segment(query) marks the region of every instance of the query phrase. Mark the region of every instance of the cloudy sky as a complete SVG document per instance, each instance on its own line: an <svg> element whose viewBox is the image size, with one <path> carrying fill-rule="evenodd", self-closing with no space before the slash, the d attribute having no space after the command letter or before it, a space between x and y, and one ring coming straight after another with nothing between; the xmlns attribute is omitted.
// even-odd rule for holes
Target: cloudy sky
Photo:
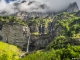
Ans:
<svg viewBox="0 0 80 60"><path fill-rule="evenodd" d="M72 3L72 2L77 2L78 5L80 9L80 0L35 0L35 1L40 1L40 2L47 3L47 4L50 4L51 3L52 5L54 4L55 5L55 4L65 4L65 3ZM5 0L6 2L9 2L10 0ZM16 0L11 0L11 1L16 1ZM20 0L17 0L17 1L20 1ZM29 0L26 0L26 1L29 1ZM22 1L22 0L21 0ZM53 3L53 4L52 3Z"/></svg>
<svg viewBox="0 0 80 60"><path fill-rule="evenodd" d="M80 10L80 0L26 0L26 1L37 1L37 2L40 2L41 4L47 4L47 6L49 6L51 8L49 9L50 11L53 10L53 11L59 11L68 7L70 3L77 2L78 5ZM4 11L10 14L17 12L19 10L15 9L16 8L16 6L14 6L14 4L13 4L15 1L23 1L23 0L0 0L0 13ZM31 12L32 12L31 8L36 8L38 5L34 4L33 5L28 5L28 3L27 2L22 4L20 6L17 7L22 10L29 11L31 10ZM40 9L37 10L42 11ZM9 1L11 2L9 3ZM5 1L7 1L5 2ZM6 3L7 2L7 3Z"/></svg>

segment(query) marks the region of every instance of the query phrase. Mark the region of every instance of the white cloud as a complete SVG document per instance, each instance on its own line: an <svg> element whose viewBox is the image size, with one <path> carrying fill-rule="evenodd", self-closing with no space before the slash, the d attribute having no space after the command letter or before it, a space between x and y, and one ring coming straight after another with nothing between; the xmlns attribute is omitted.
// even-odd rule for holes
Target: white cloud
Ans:
<svg viewBox="0 0 80 60"><path fill-rule="evenodd" d="M49 9L46 10L58 11L65 9L67 7L68 7L69 4L76 1L76 3L77 1L79 6L79 0L26 0L27 2L25 3L20 4L18 7L14 5L14 2L7 3L3 0L1 0L0 5L0 13L4 11L9 14L10 14L14 13L18 11L18 9L15 8L19 8L19 10L23 11L29 11L27 12L36 11L47 11L45 10L43 10L39 8L40 9L36 9L38 8L40 4L41 3L42 4L46 4L51 8ZM28 4L28 1L34 1L41 2L39 3L37 3L29 5ZM18 1L20 0L15 0ZM22 1L23 0L21 0L21 1Z"/></svg>
<svg viewBox="0 0 80 60"><path fill-rule="evenodd" d="M15 13L17 10L15 10L16 6L13 5L13 2L9 3L10 4L7 3L3 0L0 2L0 13L3 12L5 12L9 14Z"/></svg>

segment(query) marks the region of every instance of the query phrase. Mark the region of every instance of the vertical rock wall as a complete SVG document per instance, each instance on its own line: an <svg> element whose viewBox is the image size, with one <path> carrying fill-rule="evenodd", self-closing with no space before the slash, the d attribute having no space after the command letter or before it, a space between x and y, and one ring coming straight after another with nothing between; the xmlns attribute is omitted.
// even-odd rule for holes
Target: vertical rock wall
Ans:
<svg viewBox="0 0 80 60"><path fill-rule="evenodd" d="M9 24L4 24L2 25L2 30L0 30L0 36L2 36L2 40L1 41L8 43L18 46L22 48L26 51L26 48L27 48L28 38L30 36L30 39L29 42L31 43L29 44L29 49L31 51L37 49L45 48L49 44L52 39L50 36L50 35L37 35L37 36L36 35L30 35L30 32L29 32L30 31L29 29L28 26L23 26L18 24L12 24L12 25L9 25ZM1 38L1 37L0 38Z"/></svg>
<svg viewBox="0 0 80 60"><path fill-rule="evenodd" d="M26 37L24 36L24 32L23 28L24 26L17 24L10 25L8 24L3 24L2 29L1 31L0 29L0 34L3 38L2 41L8 43L13 44L18 46L23 47L23 45L27 42L26 39L27 41L27 37L29 34L29 29L26 30L27 34L26 32Z"/></svg>

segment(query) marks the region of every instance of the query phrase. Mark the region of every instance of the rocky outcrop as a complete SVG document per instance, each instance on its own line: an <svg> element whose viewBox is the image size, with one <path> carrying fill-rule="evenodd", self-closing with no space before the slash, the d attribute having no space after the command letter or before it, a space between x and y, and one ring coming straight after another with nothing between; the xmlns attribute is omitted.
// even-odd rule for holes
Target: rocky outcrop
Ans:
<svg viewBox="0 0 80 60"><path fill-rule="evenodd" d="M80 10L74 15L76 16L80 16Z"/></svg>
<svg viewBox="0 0 80 60"><path fill-rule="evenodd" d="M66 11L66 12L71 13L80 11L79 10L79 8L76 2L75 2L71 4L70 4Z"/></svg>

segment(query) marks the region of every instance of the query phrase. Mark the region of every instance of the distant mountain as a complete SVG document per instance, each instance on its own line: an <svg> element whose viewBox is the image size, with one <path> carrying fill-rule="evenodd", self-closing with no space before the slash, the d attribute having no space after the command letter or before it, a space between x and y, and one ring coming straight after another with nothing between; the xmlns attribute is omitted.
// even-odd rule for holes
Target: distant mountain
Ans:
<svg viewBox="0 0 80 60"><path fill-rule="evenodd" d="M54 12L54 13L57 13L57 12L55 12L54 10L50 11L50 7L45 4L41 4L41 3L35 1L26 1L24 0L24 1L22 1L21 3L17 3L18 2L14 3L15 6L17 6L23 4L27 2L27 6L29 6L29 7L32 5L33 5L33 4L36 5L37 5L31 8L32 11L34 11L35 10L36 13L39 10L39 13L41 9L41 13L42 11L46 11L46 12ZM72 12L78 12L79 11L79 8L76 2L71 3L65 10L60 11L60 12L64 12L64 11L69 13L72 13ZM36 7L36 6L38 6ZM58 11L59 12L59 11Z"/></svg>
<svg viewBox="0 0 80 60"><path fill-rule="evenodd" d="M50 11L50 7L45 4L42 4L38 2L34 1L27 1L29 2L25 1L23 1L20 3L15 2L17 3L13 3L17 6L21 4L23 4L27 2L27 6L29 6L33 4L39 7L32 7L31 9L36 11L34 12L36 12L41 9L47 12L51 12L58 13L54 11L55 10ZM75 3L71 3L65 10L63 10L59 12L65 12L63 11L70 13L74 12L78 12L79 10L79 8L76 2L73 2ZM41 10L41 12L42 12L42 11Z"/></svg>
<svg viewBox="0 0 80 60"><path fill-rule="evenodd" d="M70 4L68 8L67 7L66 12L70 13L74 12L78 12L79 10L79 8L76 2L75 2L71 4Z"/></svg>

